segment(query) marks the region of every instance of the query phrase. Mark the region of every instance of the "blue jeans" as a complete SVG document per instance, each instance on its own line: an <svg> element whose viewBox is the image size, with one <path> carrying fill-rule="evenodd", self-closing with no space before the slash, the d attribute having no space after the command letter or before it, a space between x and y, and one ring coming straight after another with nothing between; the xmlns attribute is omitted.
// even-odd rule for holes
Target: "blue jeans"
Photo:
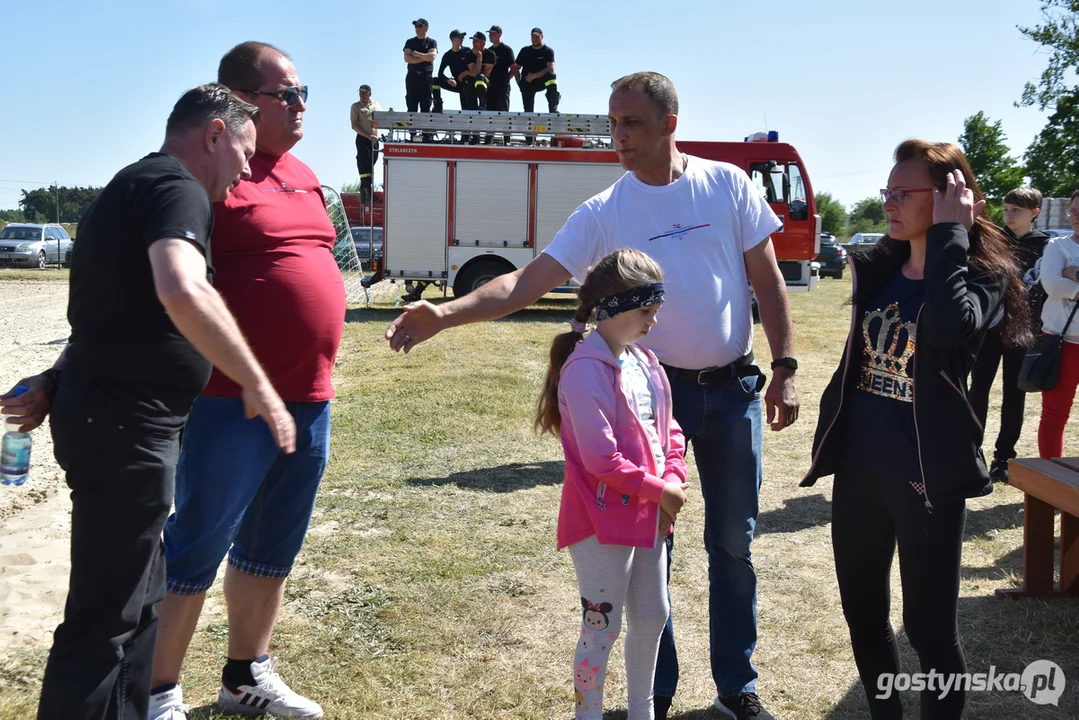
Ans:
<svg viewBox="0 0 1079 720"><path fill-rule="evenodd" d="M756 599L757 582L750 551L758 510L761 481L762 419L760 394L756 390L757 377L749 377L704 387L692 380L671 379L674 415L691 446L699 475L705 510L704 541L709 560L709 613L711 670L719 696L728 697L755 690L758 674L751 661L757 638ZM678 660L673 638L673 609L661 638L654 688L654 695L673 698L678 681Z"/></svg>
<svg viewBox="0 0 1079 720"><path fill-rule="evenodd" d="M275 445L269 429L261 418L246 419L242 399L204 396L197 398L185 428L176 479L175 510L163 528L168 592L185 595L207 591L226 552L230 566L247 574L270 579L282 579L288 576L305 538L320 482L329 458L330 406L328 402L285 402L297 425L296 452L284 455Z"/></svg>

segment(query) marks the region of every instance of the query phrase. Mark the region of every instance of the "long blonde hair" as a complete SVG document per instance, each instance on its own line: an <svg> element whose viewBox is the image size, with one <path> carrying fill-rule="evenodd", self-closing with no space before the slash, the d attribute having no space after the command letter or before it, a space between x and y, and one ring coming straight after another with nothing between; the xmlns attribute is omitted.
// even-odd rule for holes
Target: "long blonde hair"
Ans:
<svg viewBox="0 0 1079 720"><path fill-rule="evenodd" d="M586 324L594 313L595 307L600 299L646 285L663 281L662 271L657 263L645 253L632 249L622 249L606 255L590 270L577 295L578 305L572 321ZM561 421L558 405L558 386L561 370L577 343L583 339L583 333L572 330L555 336L550 350L548 367L543 389L538 400L534 429L541 434L548 433L555 434L559 432Z"/></svg>

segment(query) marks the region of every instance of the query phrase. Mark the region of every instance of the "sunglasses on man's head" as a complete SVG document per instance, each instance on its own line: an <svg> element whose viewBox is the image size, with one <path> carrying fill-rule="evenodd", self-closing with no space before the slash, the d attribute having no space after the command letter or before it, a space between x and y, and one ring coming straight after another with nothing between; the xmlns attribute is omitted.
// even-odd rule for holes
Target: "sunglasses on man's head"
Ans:
<svg viewBox="0 0 1079 720"><path fill-rule="evenodd" d="M270 96L276 98L290 108L298 104L300 100L307 101L308 97L308 85L294 87L288 87L274 91L259 91L255 90L241 91L248 94Z"/></svg>

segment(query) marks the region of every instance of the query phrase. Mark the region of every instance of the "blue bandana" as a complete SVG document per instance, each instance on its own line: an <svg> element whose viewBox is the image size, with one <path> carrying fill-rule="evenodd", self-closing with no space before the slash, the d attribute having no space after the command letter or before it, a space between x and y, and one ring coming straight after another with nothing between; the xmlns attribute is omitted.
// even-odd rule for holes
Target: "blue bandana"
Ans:
<svg viewBox="0 0 1079 720"><path fill-rule="evenodd" d="M649 307L664 302L664 283L653 283L628 290L618 294L602 298L596 304L597 321L609 319L627 311L643 307Z"/></svg>

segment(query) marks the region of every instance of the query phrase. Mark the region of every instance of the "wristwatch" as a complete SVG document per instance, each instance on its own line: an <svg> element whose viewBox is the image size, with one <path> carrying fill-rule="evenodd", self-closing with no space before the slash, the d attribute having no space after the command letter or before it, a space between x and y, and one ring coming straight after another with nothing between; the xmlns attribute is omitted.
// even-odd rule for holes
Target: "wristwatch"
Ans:
<svg viewBox="0 0 1079 720"><path fill-rule="evenodd" d="M796 359L792 357L784 357L772 361L771 365L771 369L774 370L778 367L785 367L795 372L798 368L798 363Z"/></svg>

